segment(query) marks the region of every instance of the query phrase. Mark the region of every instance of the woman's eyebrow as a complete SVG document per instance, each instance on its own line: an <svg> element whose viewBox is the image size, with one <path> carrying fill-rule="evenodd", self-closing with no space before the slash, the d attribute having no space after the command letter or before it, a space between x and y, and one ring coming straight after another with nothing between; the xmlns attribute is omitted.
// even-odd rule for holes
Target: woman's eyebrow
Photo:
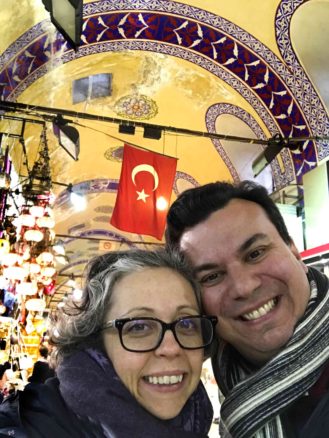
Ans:
<svg viewBox="0 0 329 438"><path fill-rule="evenodd" d="M131 317L131 314L137 312L143 312L147 313L155 311L152 308L143 306L138 306L140 307L134 307L129 309L123 314L119 317L122 318Z"/></svg>

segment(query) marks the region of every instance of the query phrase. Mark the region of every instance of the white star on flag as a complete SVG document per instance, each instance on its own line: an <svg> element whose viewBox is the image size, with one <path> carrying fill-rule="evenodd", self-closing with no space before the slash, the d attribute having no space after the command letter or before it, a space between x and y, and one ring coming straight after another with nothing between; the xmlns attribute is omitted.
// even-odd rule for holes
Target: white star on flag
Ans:
<svg viewBox="0 0 329 438"><path fill-rule="evenodd" d="M138 192L140 191L136 191L136 192L138 195L137 200L142 200L145 204L146 202L146 198L150 196L151 195L146 194L144 191L144 189L141 190L143 191Z"/></svg>

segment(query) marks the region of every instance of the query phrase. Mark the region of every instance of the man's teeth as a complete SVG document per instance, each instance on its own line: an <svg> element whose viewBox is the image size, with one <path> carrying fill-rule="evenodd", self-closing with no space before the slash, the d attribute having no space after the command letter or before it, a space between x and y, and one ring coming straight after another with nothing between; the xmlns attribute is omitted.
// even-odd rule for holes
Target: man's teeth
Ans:
<svg viewBox="0 0 329 438"><path fill-rule="evenodd" d="M242 317L247 320L255 320L265 315L272 310L275 306L275 299L272 299L267 303L255 310L251 312L244 314Z"/></svg>
<svg viewBox="0 0 329 438"><path fill-rule="evenodd" d="M144 379L148 382L152 384L167 385L171 384L175 384L180 383L183 379L183 375L176 375L168 376L170 375L166 375L164 376L158 376L160 377L152 376L145 376Z"/></svg>

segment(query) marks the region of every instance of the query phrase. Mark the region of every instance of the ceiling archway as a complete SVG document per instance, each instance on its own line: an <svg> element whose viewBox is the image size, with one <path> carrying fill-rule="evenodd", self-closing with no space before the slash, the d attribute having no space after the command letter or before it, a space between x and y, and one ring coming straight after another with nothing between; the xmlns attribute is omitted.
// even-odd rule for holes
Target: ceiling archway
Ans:
<svg viewBox="0 0 329 438"><path fill-rule="evenodd" d="M312 28L313 40L303 52L306 37L302 31L307 15L329 17L329 1L271 0L266 2L234 0L224 5L209 1L121 0L84 1L84 25L81 45L75 53L54 28L40 0L21 0L19 9L13 0L7 1L0 18L2 38L0 42L0 93L3 100L23 102L28 104L117 117L119 99L141 99L153 106L146 118L133 119L128 112L119 115L130 121L145 120L151 123L258 139L268 139L278 133L286 137L321 137L329 135L328 100L325 67L312 61L317 46L325 53L326 45L316 27ZM108 221L114 205L120 172L122 146L125 141L179 158L173 197L187 188L218 179L238 180L251 176L251 163L262 147L257 145L164 133L160 141L145 139L137 128L135 136L118 135L117 127L98 122L93 123L83 122L77 118L80 124L81 150L79 162L74 162L61 150L48 128L53 180L73 185L74 190L85 195L88 201L87 212L76 214L70 207L67 189L54 186L57 197L54 207L57 218L57 233L65 237L70 260L63 272L81 272L86 260L96 252L100 240L113 240L113 247L127 247L149 243L159 244L154 239L122 232L111 227ZM278 190L292 183L302 184L303 175L329 157L328 141L303 141L301 150L289 151L286 147L258 178L271 190ZM100 73L112 73L112 95L76 104L72 103L72 81ZM27 130L26 146L31 162L37 157L39 132L30 126ZM12 141L11 149L18 173L24 173L20 145ZM14 13L21 25L13 28ZM14 129L14 123L8 123L9 129Z"/></svg>

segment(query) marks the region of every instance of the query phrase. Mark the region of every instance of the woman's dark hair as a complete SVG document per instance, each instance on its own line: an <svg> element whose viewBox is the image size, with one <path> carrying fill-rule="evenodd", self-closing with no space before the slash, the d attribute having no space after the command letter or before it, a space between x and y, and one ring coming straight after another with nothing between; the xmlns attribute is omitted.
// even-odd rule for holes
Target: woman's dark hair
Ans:
<svg viewBox="0 0 329 438"><path fill-rule="evenodd" d="M269 219L273 224L284 241L289 245L292 241L280 212L273 200L269 196L265 188L257 183L247 180L236 184L225 182L217 182L211 183L184 191L171 206L167 215L166 240L167 247L179 247L180 239L185 230L194 226L205 220L214 212L225 207L232 199L241 199L253 202L262 207Z"/></svg>
<svg viewBox="0 0 329 438"><path fill-rule="evenodd" d="M141 271L148 268L169 268L179 273L190 283L196 297L199 308L201 313L201 298L199 286L193 278L192 272L182 255L175 251L161 249L157 251L135 250L111 252L91 260L86 269L85 284L80 302L74 302L72 298L67 301L64 307L57 312L50 330L50 343L56 347L52 356L52 366L56 367L64 357L71 355L75 351L91 347L103 349L102 333L105 317L109 309L112 293L115 285L121 278L132 273Z"/></svg>

